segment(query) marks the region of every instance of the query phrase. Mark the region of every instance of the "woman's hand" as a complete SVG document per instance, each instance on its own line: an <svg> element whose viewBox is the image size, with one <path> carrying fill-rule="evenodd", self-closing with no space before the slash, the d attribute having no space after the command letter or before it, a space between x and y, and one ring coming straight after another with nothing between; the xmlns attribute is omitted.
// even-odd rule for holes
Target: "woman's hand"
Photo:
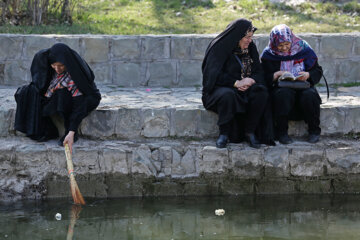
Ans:
<svg viewBox="0 0 360 240"><path fill-rule="evenodd" d="M302 81L306 81L310 76L309 72L299 72L299 75L304 75L296 79Z"/></svg>
<svg viewBox="0 0 360 240"><path fill-rule="evenodd" d="M277 81L278 79L285 71L278 71L274 73L273 76L273 81Z"/></svg>
<svg viewBox="0 0 360 240"><path fill-rule="evenodd" d="M240 91L245 91L251 86L255 83L255 80L251 78L244 78L241 80L237 80L234 85L234 87L235 87Z"/></svg>
<svg viewBox="0 0 360 240"><path fill-rule="evenodd" d="M74 142L74 138L75 132L73 131L69 131L69 132L66 136L63 142L64 147L66 143L67 144L68 144L71 154L72 152L72 146Z"/></svg>

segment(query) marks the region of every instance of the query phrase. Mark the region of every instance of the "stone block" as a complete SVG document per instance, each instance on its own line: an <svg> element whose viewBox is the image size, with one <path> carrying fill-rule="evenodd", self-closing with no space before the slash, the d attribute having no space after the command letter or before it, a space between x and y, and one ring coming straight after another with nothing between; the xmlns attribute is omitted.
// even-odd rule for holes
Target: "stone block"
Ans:
<svg viewBox="0 0 360 240"><path fill-rule="evenodd" d="M152 110L145 110L143 114L144 118L144 125L142 130L141 135L145 137L168 137L170 133L170 113L166 110L164 109L160 110L156 110L150 109Z"/></svg>
<svg viewBox="0 0 360 240"><path fill-rule="evenodd" d="M353 38L349 36L337 36L335 37L331 35L326 35L328 36L322 36L320 46L320 55L325 58L346 58L350 56L352 51L353 42Z"/></svg>
<svg viewBox="0 0 360 240"><path fill-rule="evenodd" d="M139 197L142 196L143 188L141 182L142 181L141 177L139 177L135 179L131 179L130 176L121 174L107 174L105 181L107 188L108 197L124 197L135 196Z"/></svg>
<svg viewBox="0 0 360 240"><path fill-rule="evenodd" d="M87 117L81 122L80 129L80 133L85 136L92 138L108 138L114 136L116 133L116 128L115 130L117 120L119 116L119 111L117 110L97 110L95 111L94 111Z"/></svg>
<svg viewBox="0 0 360 240"><path fill-rule="evenodd" d="M256 182L255 187L257 195L258 194L293 194L297 193L296 189L296 185L295 182L287 179L282 179L278 178L274 179L269 176L265 178Z"/></svg>
<svg viewBox="0 0 360 240"><path fill-rule="evenodd" d="M346 122L346 118L347 110L344 108L338 108L335 107L331 108L322 108L320 114L320 126L322 130L322 134L326 135L339 134L343 134L344 127L348 124Z"/></svg>
<svg viewBox="0 0 360 240"><path fill-rule="evenodd" d="M200 137L214 137L218 136L219 132L219 130L217 124L218 117L216 113L209 111L205 110L201 110L200 114L200 118L198 122L197 120L197 135Z"/></svg>
<svg viewBox="0 0 360 240"><path fill-rule="evenodd" d="M289 124L289 127L288 134L292 136L303 136L307 134L307 130L308 128L306 123L302 120L298 121L289 121L288 126Z"/></svg>
<svg viewBox="0 0 360 240"><path fill-rule="evenodd" d="M290 173L292 176L311 177L324 176L324 168L325 164L324 159L324 151L320 149L314 149L310 144L307 146L295 147L291 149L291 154L289 155L290 169Z"/></svg>
<svg viewBox="0 0 360 240"><path fill-rule="evenodd" d="M167 176L171 175L172 164L173 152L171 147L167 146L163 146L159 148L159 160L161 163L161 172L162 172Z"/></svg>
<svg viewBox="0 0 360 240"><path fill-rule="evenodd" d="M255 150L251 149L248 147L244 148L246 149L240 149L236 148L231 150L230 153L230 160L229 169L232 169L234 175L243 178L260 178L261 176L261 172L264 166L263 158L264 154L262 150Z"/></svg>
<svg viewBox="0 0 360 240"><path fill-rule="evenodd" d="M100 83L111 84L112 82L112 78L111 74L112 74L111 64L105 63L92 63L91 66L95 76L95 79L96 83Z"/></svg>
<svg viewBox="0 0 360 240"><path fill-rule="evenodd" d="M178 73L177 71L178 79L178 85L183 87L196 86L201 86L202 84L202 75L201 66L202 62L200 61L180 61L178 64Z"/></svg>
<svg viewBox="0 0 360 240"><path fill-rule="evenodd" d="M151 152L150 148L147 145L143 144L133 150L132 159L132 163L131 172L134 174L143 174L146 176L156 176L157 174L156 166L153 163L151 159L152 159Z"/></svg>
<svg viewBox="0 0 360 240"><path fill-rule="evenodd" d="M192 44L191 53L192 59L201 60L204 58L206 49L211 41L215 36L213 37L209 36L205 36L203 37L194 37L192 40Z"/></svg>
<svg viewBox="0 0 360 240"><path fill-rule="evenodd" d="M139 63L121 62L117 62L113 64L113 82L114 84L126 87L138 87L143 84L142 81L142 65L143 64Z"/></svg>
<svg viewBox="0 0 360 240"><path fill-rule="evenodd" d="M80 45L80 38L75 36L67 36L65 37L55 37L57 43L63 43L65 44L75 51L80 54L81 50Z"/></svg>
<svg viewBox="0 0 360 240"><path fill-rule="evenodd" d="M318 40L319 38L310 34L305 34L303 35L299 35L299 37L300 37L306 41L311 47L315 52L317 54L319 54L319 42Z"/></svg>
<svg viewBox="0 0 360 240"><path fill-rule="evenodd" d="M35 54L41 50L44 49L52 47L56 42L54 37L52 36L38 36L28 35L24 37L23 57L28 60L32 60Z"/></svg>
<svg viewBox="0 0 360 240"><path fill-rule="evenodd" d="M341 82L344 83L360 82L360 74L359 61L347 60L341 60L343 61L339 61L338 67L339 71L338 72L338 77Z"/></svg>
<svg viewBox="0 0 360 240"><path fill-rule="evenodd" d="M224 179L220 186L221 186L221 193L227 195L236 195L234 196L241 194L252 194L256 193L254 190L255 180L253 179L246 179L235 177L231 178L231 177Z"/></svg>
<svg viewBox="0 0 360 240"><path fill-rule="evenodd" d="M203 149L203 156L199 164L199 173L223 173L228 169L229 159L229 153L227 148L221 149L217 148L214 146L205 146Z"/></svg>
<svg viewBox="0 0 360 240"><path fill-rule="evenodd" d="M177 36L172 36L171 39L171 58L174 59L191 59L191 42L192 42L191 38L186 37L182 36L176 37Z"/></svg>
<svg viewBox="0 0 360 240"><path fill-rule="evenodd" d="M195 155L195 151L190 149L188 149L184 156L181 156L177 151L173 149L172 152L173 153L172 158L172 171L171 173L172 177L187 177L188 175L192 176L192 175L196 174Z"/></svg>
<svg viewBox="0 0 360 240"><path fill-rule="evenodd" d="M98 62L107 62L109 59L109 39L105 38L92 38L88 37L90 38L84 38L82 39L84 43L83 56L85 60L89 63Z"/></svg>
<svg viewBox="0 0 360 240"><path fill-rule="evenodd" d="M165 37L159 36L160 37L154 36L148 36L142 39L142 49L141 58L148 60L151 60L166 59L170 57L170 39L169 37Z"/></svg>
<svg viewBox="0 0 360 240"><path fill-rule="evenodd" d="M354 55L356 56L360 56L360 37L355 37L354 43L355 47L354 45L354 52L355 50Z"/></svg>
<svg viewBox="0 0 360 240"><path fill-rule="evenodd" d="M5 83L5 62L1 63L0 64L0 85L4 85Z"/></svg>
<svg viewBox="0 0 360 240"><path fill-rule="evenodd" d="M289 151L287 148L280 146L279 146L275 148L269 148L265 150L264 156L265 172L265 177L267 178L282 177L289 177L290 175Z"/></svg>
<svg viewBox="0 0 360 240"><path fill-rule="evenodd" d="M141 135L141 131L143 126L143 120L142 115L140 110L136 109L119 109L118 114L115 125L115 133L117 137L128 139L135 138L139 137Z"/></svg>
<svg viewBox="0 0 360 240"><path fill-rule="evenodd" d="M339 194L359 194L360 192L360 180L359 176L355 176L349 175L344 178L335 178L333 181L334 193Z"/></svg>
<svg viewBox="0 0 360 240"><path fill-rule="evenodd" d="M6 111L0 111L0 137L5 137L9 136L9 133L12 129L13 131L13 125L15 118L15 112L13 108L12 110Z"/></svg>
<svg viewBox="0 0 360 240"><path fill-rule="evenodd" d="M360 133L360 107L354 108L356 107L349 109L348 110L346 116L346 122L344 128L344 133Z"/></svg>
<svg viewBox="0 0 360 240"><path fill-rule="evenodd" d="M139 59L140 57L140 51L141 41L139 37L135 36L126 36L122 37L117 37L113 39L112 40L112 58L115 59L128 59L126 60Z"/></svg>
<svg viewBox="0 0 360 240"><path fill-rule="evenodd" d="M331 193L332 191L331 180L306 180L302 181L298 181L297 184L297 189L299 193L308 194L324 194Z"/></svg>
<svg viewBox="0 0 360 240"><path fill-rule="evenodd" d="M254 36L254 40L253 40L255 44L257 47L257 49L259 53L260 56L267 45L268 47L269 39L269 35L261 34L259 35L255 34Z"/></svg>
<svg viewBox="0 0 360 240"><path fill-rule="evenodd" d="M27 61L16 60L16 61L7 62L5 65L4 74L4 84L6 85L19 86L23 85L28 84L31 78L30 73L30 65L31 63Z"/></svg>
<svg viewBox="0 0 360 240"><path fill-rule="evenodd" d="M125 150L111 147L108 147L103 150L102 154L100 154L100 160L99 158L100 168L101 172L110 173L129 174L129 169L127 157L127 154Z"/></svg>
<svg viewBox="0 0 360 240"><path fill-rule="evenodd" d="M4 60L19 59L21 58L22 52L23 38L18 36L12 36L0 35L0 43L1 41L0 50L0 60Z"/></svg>
<svg viewBox="0 0 360 240"><path fill-rule="evenodd" d="M156 86L167 87L171 86L175 83L176 79L176 63L174 62L151 62L153 63L149 63L147 72L146 76L148 86Z"/></svg>
<svg viewBox="0 0 360 240"><path fill-rule="evenodd" d="M171 136L182 137L192 137L197 135L196 132L197 123L201 112L200 110L185 110L177 109L172 113L171 128L170 134Z"/></svg>
<svg viewBox="0 0 360 240"><path fill-rule="evenodd" d="M99 161L99 154L98 149L94 148L88 149L90 148L86 147L77 146L77 147L73 149L73 159L74 169L76 173L77 174L86 176L88 173L92 174L96 174L100 172L101 171Z"/></svg>
<svg viewBox="0 0 360 240"><path fill-rule="evenodd" d="M356 174L360 173L360 153L359 149L355 146L348 146L339 146L335 148L334 147L325 149L327 162L328 162L327 167L327 173L331 175L352 174Z"/></svg>
<svg viewBox="0 0 360 240"><path fill-rule="evenodd" d="M319 59L319 65L322 66L324 74L328 82L328 84L342 83L343 79L339 79L337 76L337 65L335 60L333 59ZM319 83L325 85L325 82L323 78L322 78Z"/></svg>

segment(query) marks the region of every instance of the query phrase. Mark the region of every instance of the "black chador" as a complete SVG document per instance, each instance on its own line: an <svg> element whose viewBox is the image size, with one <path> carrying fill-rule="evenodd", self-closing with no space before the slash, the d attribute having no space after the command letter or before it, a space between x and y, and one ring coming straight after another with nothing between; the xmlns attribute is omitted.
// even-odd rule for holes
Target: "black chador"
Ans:
<svg viewBox="0 0 360 240"><path fill-rule="evenodd" d="M66 135L68 131L72 131L76 132L78 127L82 120L93 110L97 107L101 99L101 95L94 82L94 76L93 72L85 61L73 50L63 43L54 44L51 48L41 50L34 56L31 67L31 74L32 80L30 84L19 88L15 94L15 99L17 103L15 122L15 130L25 133L29 137L35 140L42 141L57 137L58 133L56 127L51 120L50 116L54 114L60 115L64 120ZM68 84L72 84L75 91L70 91L68 87L62 87L53 92L50 97L48 93L52 92L50 84L53 80L56 73L50 65L57 62L62 63L66 69L66 73L70 81Z"/></svg>
<svg viewBox="0 0 360 240"><path fill-rule="evenodd" d="M220 131L220 136L217 142L217 146L222 135L228 136L230 142L239 142L245 139L250 141L250 146L254 146L253 141L259 146L259 142L267 144L274 145L272 129L272 123L271 108L268 102L268 92L264 80L264 76L256 46L252 41L245 50L239 46L239 42L251 32L251 35L257 29L253 27L251 22L245 19L238 19L228 25L226 29L211 41L206 51L202 66L203 78L203 91L202 98L203 104L206 109L218 113L218 124ZM233 85L244 78L251 78L256 82L243 92ZM254 134L258 139L246 139L249 134Z"/></svg>

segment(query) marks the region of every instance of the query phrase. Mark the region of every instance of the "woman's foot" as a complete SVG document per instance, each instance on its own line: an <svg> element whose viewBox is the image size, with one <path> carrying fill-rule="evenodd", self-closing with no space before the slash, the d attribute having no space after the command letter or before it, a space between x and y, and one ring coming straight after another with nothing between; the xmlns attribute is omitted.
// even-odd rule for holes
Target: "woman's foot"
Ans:
<svg viewBox="0 0 360 240"><path fill-rule="evenodd" d="M293 140L289 137L287 133L280 135L278 139L280 143L285 144L289 144L293 143Z"/></svg>
<svg viewBox="0 0 360 240"><path fill-rule="evenodd" d="M225 148L228 142L228 136L226 135L220 135L216 142L216 147L219 148Z"/></svg>
<svg viewBox="0 0 360 240"><path fill-rule="evenodd" d="M318 134L310 134L307 141L310 143L317 143L319 140L320 139L320 135Z"/></svg>
<svg viewBox="0 0 360 240"><path fill-rule="evenodd" d="M261 144L257 139L254 133L246 133L245 136L246 141L248 142L250 147L255 148L257 149L261 147Z"/></svg>

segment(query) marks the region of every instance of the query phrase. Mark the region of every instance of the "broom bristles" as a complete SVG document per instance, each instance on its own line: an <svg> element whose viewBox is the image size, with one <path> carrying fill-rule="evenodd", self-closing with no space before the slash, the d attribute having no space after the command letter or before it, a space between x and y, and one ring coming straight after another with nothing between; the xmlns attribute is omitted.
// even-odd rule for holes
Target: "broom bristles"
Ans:
<svg viewBox="0 0 360 240"><path fill-rule="evenodd" d="M65 148L65 153L67 161L67 167L69 172L70 182L70 187L72 196L75 204L78 204L85 205L85 202L83 197L79 189L76 181L74 175L72 159L70 151L68 146L66 143Z"/></svg>

